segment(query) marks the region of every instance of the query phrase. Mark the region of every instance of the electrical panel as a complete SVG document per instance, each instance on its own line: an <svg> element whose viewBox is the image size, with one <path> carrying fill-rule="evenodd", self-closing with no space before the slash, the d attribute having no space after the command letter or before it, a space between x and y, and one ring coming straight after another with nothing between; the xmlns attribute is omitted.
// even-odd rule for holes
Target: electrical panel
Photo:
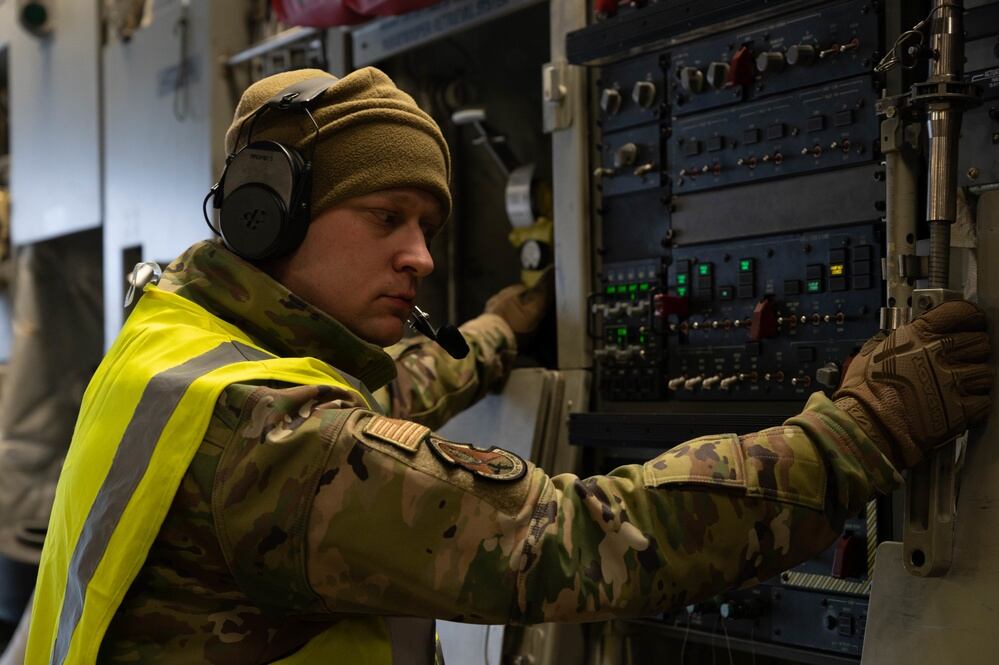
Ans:
<svg viewBox="0 0 999 665"><path fill-rule="evenodd" d="M598 128L593 175L597 214L601 220L599 291L591 298L589 319L601 402L664 400L800 400L815 388L835 389L844 364L858 344L875 332L883 299L881 273L884 244L879 225L885 197L879 153L879 122L874 110L884 81L872 73L874 56L881 50L883 23L877 2L815 3L792 14L781 14L716 33L702 27L703 37L601 66L593 93ZM813 196L830 195L848 203L828 207L821 220L810 219ZM631 267L640 265L642 276L622 282Z"/></svg>
<svg viewBox="0 0 999 665"><path fill-rule="evenodd" d="M962 186L973 187L999 183L999 2L982 3L969 3L965 18L966 40L965 79L981 87L983 94L983 104L965 112L962 124L962 135L959 152L958 179Z"/></svg>
<svg viewBox="0 0 999 665"><path fill-rule="evenodd" d="M881 230L877 223L826 230L747 239L738 243L718 243L676 248L668 274L666 345L669 351L667 387L673 397L680 400L745 400L778 399L803 400L816 389L835 390L839 385L842 366L877 329L882 296L880 274Z"/></svg>
<svg viewBox="0 0 999 665"><path fill-rule="evenodd" d="M571 58L593 67L592 200L598 227L594 240L594 291L588 302L595 375L593 411L570 419L570 440L591 450L589 472L604 472L623 462L640 461L692 436L725 432L747 433L775 425L798 411L816 389L832 395L858 348L878 330L885 298L885 180L877 103L889 82L874 70L892 39L886 2L862 0L749 3L723 0L694 3L618 3L566 40ZM823 554L753 588L729 593L659 618L663 625L686 631L717 632L720 620L734 639L775 645L802 662L825 662L822 658L858 659L862 649L874 551L891 523L886 506L872 501L865 513L849 519L839 539Z"/></svg>

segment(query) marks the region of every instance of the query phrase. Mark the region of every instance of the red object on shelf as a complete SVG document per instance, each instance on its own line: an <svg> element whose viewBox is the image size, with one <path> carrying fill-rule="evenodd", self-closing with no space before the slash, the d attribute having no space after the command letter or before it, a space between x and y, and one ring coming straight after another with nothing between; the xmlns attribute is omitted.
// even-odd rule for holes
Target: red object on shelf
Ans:
<svg viewBox="0 0 999 665"><path fill-rule="evenodd" d="M344 0L352 9L361 14L368 16L379 16L398 15L425 8L438 3L442 0Z"/></svg>
<svg viewBox="0 0 999 665"><path fill-rule="evenodd" d="M273 9L280 21L286 25L322 28L328 27L357 24L369 19L354 11L341 0L271 0Z"/></svg>
<svg viewBox="0 0 999 665"><path fill-rule="evenodd" d="M322 28L361 23L375 16L399 15L438 4L441 0L271 0L273 8L281 22L287 25Z"/></svg>
<svg viewBox="0 0 999 665"><path fill-rule="evenodd" d="M596 13L605 16L612 16L616 14L618 6L618 0L595 0L594 7Z"/></svg>

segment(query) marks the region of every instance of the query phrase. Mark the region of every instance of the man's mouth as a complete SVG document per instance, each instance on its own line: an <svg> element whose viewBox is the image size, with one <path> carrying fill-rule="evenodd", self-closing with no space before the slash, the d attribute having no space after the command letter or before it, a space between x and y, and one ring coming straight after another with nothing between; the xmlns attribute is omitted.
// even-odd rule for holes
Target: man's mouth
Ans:
<svg viewBox="0 0 999 665"><path fill-rule="evenodd" d="M415 303L416 294L412 292L403 292L383 295L382 298L388 302L392 308L398 310L398 312L406 317L408 317Z"/></svg>
<svg viewBox="0 0 999 665"><path fill-rule="evenodd" d="M416 295L415 292L401 292L397 293L387 294L385 297L405 302L411 305L415 302Z"/></svg>

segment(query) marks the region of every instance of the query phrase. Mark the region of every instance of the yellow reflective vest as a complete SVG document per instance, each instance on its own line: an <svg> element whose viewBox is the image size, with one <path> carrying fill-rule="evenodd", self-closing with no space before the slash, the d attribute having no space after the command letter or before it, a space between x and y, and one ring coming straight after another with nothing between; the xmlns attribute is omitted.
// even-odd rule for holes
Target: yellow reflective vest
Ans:
<svg viewBox="0 0 999 665"><path fill-rule="evenodd" d="M94 664L107 628L143 564L209 424L217 399L228 384L272 380L296 384L324 384L359 392L373 409L376 405L361 383L314 358L278 358L258 347L244 332L183 297L149 286L89 384L58 486L35 591L26 664ZM277 662L290 665L304 663L400 665L399 649L392 650L390 621L375 617L351 617L334 624L294 654ZM433 663L432 654L411 654L414 663Z"/></svg>

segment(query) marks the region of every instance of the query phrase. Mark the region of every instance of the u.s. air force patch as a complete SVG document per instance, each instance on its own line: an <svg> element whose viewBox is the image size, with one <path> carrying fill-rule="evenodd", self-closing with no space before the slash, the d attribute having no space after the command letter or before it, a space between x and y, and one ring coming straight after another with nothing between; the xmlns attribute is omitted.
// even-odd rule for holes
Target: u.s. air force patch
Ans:
<svg viewBox="0 0 999 665"><path fill-rule="evenodd" d="M428 438L431 449L443 460L452 465L460 467L482 478L499 481L516 481L526 474L526 463L517 455L508 451L494 447L487 449L476 448L470 444L451 442L432 435Z"/></svg>

